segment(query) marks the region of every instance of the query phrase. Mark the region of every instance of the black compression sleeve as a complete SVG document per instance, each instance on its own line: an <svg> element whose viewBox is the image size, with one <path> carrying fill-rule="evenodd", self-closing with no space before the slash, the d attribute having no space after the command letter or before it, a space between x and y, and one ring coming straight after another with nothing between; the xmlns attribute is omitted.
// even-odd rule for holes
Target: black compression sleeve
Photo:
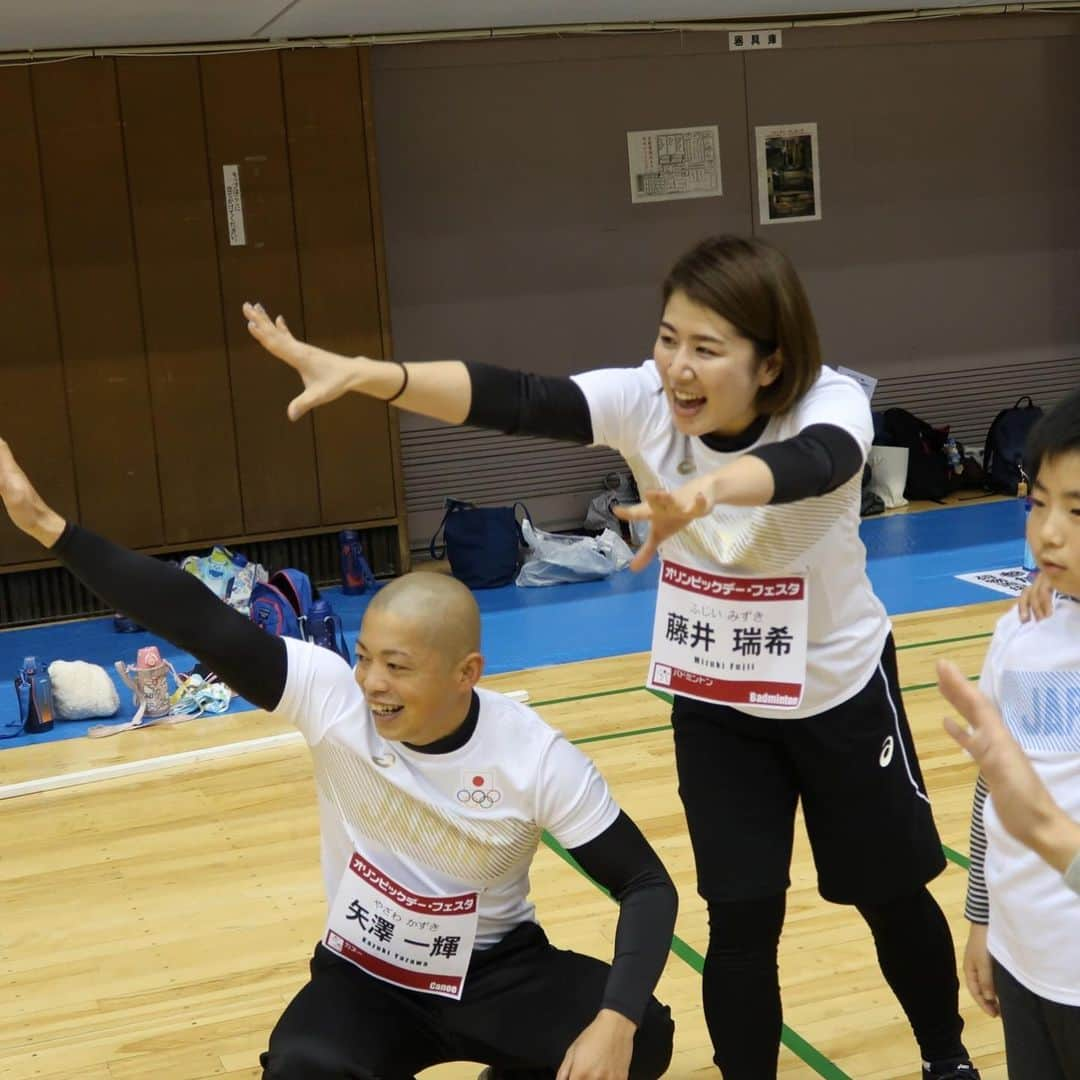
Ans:
<svg viewBox="0 0 1080 1080"><path fill-rule="evenodd" d="M224 603L192 575L153 558L130 551L70 522L50 551L90 589L112 607L127 614L149 630L198 658L232 689L262 709L276 708L286 687L287 657L284 641L265 632Z"/></svg>
<svg viewBox="0 0 1080 1080"><path fill-rule="evenodd" d="M608 890L620 905L613 961L601 1006L616 1011L639 1024L666 962L671 945L678 903L676 890L662 863L632 820L621 811L614 823L597 838L569 852L592 879Z"/></svg>
<svg viewBox="0 0 1080 1080"><path fill-rule="evenodd" d="M569 377L546 376L524 373L486 364L466 362L472 389L471 407L465 423L506 433L546 437L588 445L593 442L591 418L587 401L581 388Z"/></svg>
<svg viewBox="0 0 1080 1080"><path fill-rule="evenodd" d="M784 503L822 495L837 488L861 471L864 462L861 448L852 435L840 427L829 424L815 424L807 427L792 438L753 449L749 453L763 460L773 473L775 489L771 504Z"/></svg>

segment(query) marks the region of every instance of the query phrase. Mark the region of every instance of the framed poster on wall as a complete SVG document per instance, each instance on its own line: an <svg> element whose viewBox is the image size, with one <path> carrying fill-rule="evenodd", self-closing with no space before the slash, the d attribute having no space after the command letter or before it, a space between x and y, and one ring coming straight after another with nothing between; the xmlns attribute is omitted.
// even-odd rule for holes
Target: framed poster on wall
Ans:
<svg viewBox="0 0 1080 1080"><path fill-rule="evenodd" d="M759 218L761 225L822 220L820 164L817 123L755 127L756 158L758 183Z"/></svg>

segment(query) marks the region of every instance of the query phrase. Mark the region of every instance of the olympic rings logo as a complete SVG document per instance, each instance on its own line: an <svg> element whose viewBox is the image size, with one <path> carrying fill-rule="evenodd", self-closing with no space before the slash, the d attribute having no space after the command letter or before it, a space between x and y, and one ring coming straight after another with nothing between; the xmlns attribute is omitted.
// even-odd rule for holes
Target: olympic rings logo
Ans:
<svg viewBox="0 0 1080 1080"><path fill-rule="evenodd" d="M482 810L491 810L502 798L502 792L495 786L498 782L495 772L488 769L483 772L461 771L461 786L458 792L458 800L462 806L471 806L478 807Z"/></svg>
<svg viewBox="0 0 1080 1080"><path fill-rule="evenodd" d="M463 783L470 786L464 786L457 791L457 800L464 805L472 805L485 809L489 809L497 804L502 798L502 792L493 786L488 787L485 783L490 783L491 777L485 777L478 774L471 777L463 777Z"/></svg>
<svg viewBox="0 0 1080 1080"><path fill-rule="evenodd" d="M488 810L501 800L502 794L495 788L487 791L476 789L472 790L460 789L457 793L457 800L464 804L473 804Z"/></svg>

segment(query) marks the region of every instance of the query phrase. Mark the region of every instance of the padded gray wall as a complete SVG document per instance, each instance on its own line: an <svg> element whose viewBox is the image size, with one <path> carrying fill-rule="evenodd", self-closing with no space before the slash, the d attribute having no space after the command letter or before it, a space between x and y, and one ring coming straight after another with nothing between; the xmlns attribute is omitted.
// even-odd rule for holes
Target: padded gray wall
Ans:
<svg viewBox="0 0 1080 1080"><path fill-rule="evenodd" d="M927 419L947 423L964 408L962 427L970 439L1026 378L1051 388L1073 378L1080 341L1080 20L1066 16L1012 16L902 25L785 32L782 51L731 54L724 35L677 34L402 46L375 52L374 93L395 355L402 358L464 357L552 373L639 362L651 349L658 309L657 286L669 262L690 243L713 231L755 232L789 251L803 275L819 320L827 360L877 374L890 405L926 376L938 373ZM403 455L412 534L419 540L434 527L441 493L493 502L531 496L535 516L554 524L573 522L616 458L605 452L546 448L542 443L447 429L411 418L403 424ZM631 205L626 160L627 130L709 124L720 127L724 195L719 198ZM824 218L819 222L758 226L753 148L754 125L807 121L819 124Z"/></svg>

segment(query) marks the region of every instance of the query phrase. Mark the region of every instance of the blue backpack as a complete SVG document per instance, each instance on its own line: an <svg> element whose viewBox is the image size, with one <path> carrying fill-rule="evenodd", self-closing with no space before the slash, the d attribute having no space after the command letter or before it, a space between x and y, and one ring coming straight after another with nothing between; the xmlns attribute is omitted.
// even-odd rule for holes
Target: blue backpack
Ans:
<svg viewBox="0 0 1080 1080"><path fill-rule="evenodd" d="M252 589L250 607L250 619L266 631L276 635L310 641L334 651L348 661L349 654L340 620L325 599L314 599L313 590L309 577L301 571L291 568L277 571L264 583L257 583Z"/></svg>
<svg viewBox="0 0 1080 1080"><path fill-rule="evenodd" d="M286 569L274 572L267 582L256 583L252 589L250 605L250 619L263 629L278 636L291 637L303 640L307 639L306 625L308 612L312 605L313 592L309 577L301 571L294 569Z"/></svg>
<svg viewBox="0 0 1080 1080"><path fill-rule="evenodd" d="M1019 399L1013 407L1001 410L994 419L987 434L984 450L983 465L985 487L990 491L1016 495L1023 478L1023 457L1026 441L1030 430L1043 414L1043 410L1035 405L1029 395Z"/></svg>

